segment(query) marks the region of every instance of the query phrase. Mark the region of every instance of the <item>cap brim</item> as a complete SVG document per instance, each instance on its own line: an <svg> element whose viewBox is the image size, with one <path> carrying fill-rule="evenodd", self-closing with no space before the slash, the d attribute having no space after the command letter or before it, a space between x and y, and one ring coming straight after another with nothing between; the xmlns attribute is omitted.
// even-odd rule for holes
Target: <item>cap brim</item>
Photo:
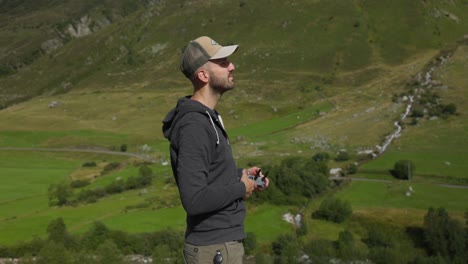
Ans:
<svg viewBox="0 0 468 264"><path fill-rule="evenodd" d="M238 49L238 45L234 45L230 46L225 46L223 47L210 58L210 60L225 58L229 56L234 53Z"/></svg>

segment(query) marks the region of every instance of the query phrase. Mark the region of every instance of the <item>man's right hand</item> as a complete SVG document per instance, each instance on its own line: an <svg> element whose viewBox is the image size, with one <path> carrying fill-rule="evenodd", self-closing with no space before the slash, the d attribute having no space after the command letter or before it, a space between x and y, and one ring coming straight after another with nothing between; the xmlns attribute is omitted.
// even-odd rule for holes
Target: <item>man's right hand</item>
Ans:
<svg viewBox="0 0 468 264"><path fill-rule="evenodd" d="M246 172L246 170L243 170L243 174L242 175L241 180L244 184L246 188L246 192L244 196L244 199L247 199L252 194L256 187L255 181L254 181L250 179L249 178Z"/></svg>

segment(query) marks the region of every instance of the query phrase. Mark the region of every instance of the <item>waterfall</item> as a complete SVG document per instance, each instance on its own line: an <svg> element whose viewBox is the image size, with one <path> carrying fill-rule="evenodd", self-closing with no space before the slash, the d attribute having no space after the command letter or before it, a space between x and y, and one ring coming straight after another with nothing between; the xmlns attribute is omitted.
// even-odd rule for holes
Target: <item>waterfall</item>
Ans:
<svg viewBox="0 0 468 264"><path fill-rule="evenodd" d="M430 87L432 83L432 77L433 73L437 68L445 63L448 59L449 55L445 57L440 57L440 63L432 67L428 70L424 76L424 82L420 85L420 89L416 89L415 95L409 96L409 101L405 111L401 116L399 120L394 122L396 129L391 135L387 136L383 144L378 150L378 154L383 154L394 139L400 136L402 131L402 127L400 126L400 122L404 121L410 113L412 107L414 102L414 98L418 96L425 87ZM418 80L421 80L421 72L418 75Z"/></svg>

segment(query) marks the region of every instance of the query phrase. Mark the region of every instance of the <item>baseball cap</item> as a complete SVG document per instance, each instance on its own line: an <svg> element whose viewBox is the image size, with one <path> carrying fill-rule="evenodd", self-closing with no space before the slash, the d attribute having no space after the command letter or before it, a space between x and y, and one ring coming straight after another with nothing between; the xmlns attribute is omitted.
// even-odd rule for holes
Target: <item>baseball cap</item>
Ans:
<svg viewBox="0 0 468 264"><path fill-rule="evenodd" d="M180 64L180 68L183 73L186 77L190 79L196 71L200 67L210 60L225 58L229 56L234 53L237 49L239 45L222 46L208 36L203 36L189 42L183 53Z"/></svg>

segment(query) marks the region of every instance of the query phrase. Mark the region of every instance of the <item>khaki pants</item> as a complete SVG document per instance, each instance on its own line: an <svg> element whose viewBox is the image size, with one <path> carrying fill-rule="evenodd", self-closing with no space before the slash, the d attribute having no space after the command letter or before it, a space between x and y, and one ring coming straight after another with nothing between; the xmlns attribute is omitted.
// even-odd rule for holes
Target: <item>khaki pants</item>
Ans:
<svg viewBox="0 0 468 264"><path fill-rule="evenodd" d="M244 249L243 245L241 241L233 241L220 244L205 246L196 246L186 243L185 242L183 253L186 264L212 264L217 251L220 251L223 257L222 264L242 264L243 262Z"/></svg>

